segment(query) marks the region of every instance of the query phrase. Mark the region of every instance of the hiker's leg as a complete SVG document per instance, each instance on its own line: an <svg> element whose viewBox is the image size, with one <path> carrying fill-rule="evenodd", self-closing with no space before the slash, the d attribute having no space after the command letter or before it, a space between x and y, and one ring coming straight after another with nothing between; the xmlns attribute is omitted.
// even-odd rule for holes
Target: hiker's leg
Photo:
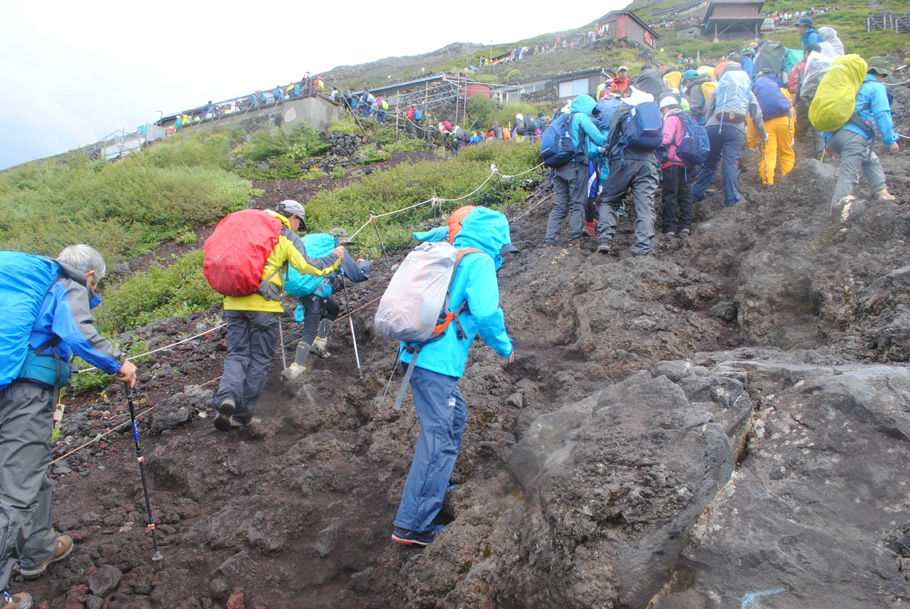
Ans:
<svg viewBox="0 0 910 609"><path fill-rule="evenodd" d="M572 242L581 238L583 229L583 225L585 218L585 208L587 201L588 179L588 171L586 163L570 162L574 170L573 182L570 184L568 218L569 216L569 241Z"/></svg>
<svg viewBox="0 0 910 609"><path fill-rule="evenodd" d="M51 506L52 494L52 486L47 478L45 469L45 474L36 499L36 506L29 531L25 538L25 542L20 554L20 567L24 569L34 569L52 554L56 549L56 543L57 535L53 528L53 518Z"/></svg>
<svg viewBox="0 0 910 609"><path fill-rule="evenodd" d="M784 117L785 123L778 129L777 146L780 159L781 173L781 177L786 176L793 168L795 164L795 155L792 145L792 132L790 126L790 116Z"/></svg>
<svg viewBox="0 0 910 609"><path fill-rule="evenodd" d="M743 145L744 133L737 128L731 127L723 131L721 152L722 160L722 178L725 206L734 206L741 198L738 188L739 171L738 164Z"/></svg>
<svg viewBox="0 0 910 609"><path fill-rule="evenodd" d="M457 378L437 373L415 366L410 382L420 426L420 430L412 462L404 487L400 504L394 523L396 527L421 532L429 531L433 520L441 508L458 452L466 414L463 400L457 388Z"/></svg>
<svg viewBox="0 0 910 609"><path fill-rule="evenodd" d="M242 403L243 391L250 359L250 324L247 312L229 310L225 312L227 352L224 362L223 371L218 390L213 397L213 405L216 409L225 399L231 398L238 407Z"/></svg>
<svg viewBox="0 0 910 609"><path fill-rule="evenodd" d="M553 170L554 203L548 218L544 241L553 244L557 243L561 230L563 221L569 213L571 181L574 177L574 163L570 162Z"/></svg>
<svg viewBox="0 0 910 609"><path fill-rule="evenodd" d="M621 160L615 158L610 165L610 174L605 183L599 207L599 221L597 227L597 241L601 244L611 243L615 235L615 228L619 219L618 213L619 207L627 191L630 180L630 164L626 163L624 168Z"/></svg>
<svg viewBox="0 0 910 609"><path fill-rule="evenodd" d="M717 125L711 125L706 128L710 143L710 148L705 162L701 167L693 185L691 193L693 200L697 202L703 200L708 187L713 181L721 155L721 141Z"/></svg>
<svg viewBox="0 0 910 609"><path fill-rule="evenodd" d="M876 193L886 188L885 176L883 172L879 158L873 150L872 143L868 142L867 151L862 163L862 169L867 180L872 194Z"/></svg>
<svg viewBox="0 0 910 609"><path fill-rule="evenodd" d="M831 201L831 207L832 211L844 197L851 194L859 179L862 165L867 153L868 142L863 136L848 130L842 129L835 133L829 141L829 145L833 151L840 154L840 166L837 174L838 178Z"/></svg>
<svg viewBox="0 0 910 609"><path fill-rule="evenodd" d="M676 166L671 165L661 169L662 178L661 182L662 190L662 229L664 233L676 232L678 219L678 203L677 198L679 177Z"/></svg>
<svg viewBox="0 0 910 609"><path fill-rule="evenodd" d="M25 553L26 544L31 535L43 535L44 519L49 517L50 489L46 479L46 470L50 461L50 441L53 425L52 413L53 391L22 382L14 382L0 392L0 590L6 590L13 566ZM34 518L39 509L39 503L46 500L48 505L40 504L48 512L44 515L39 514L38 531L33 531ZM42 489L46 491L47 497L41 497ZM44 542L36 536L34 543Z"/></svg>
<svg viewBox="0 0 910 609"><path fill-rule="evenodd" d="M295 363L302 366L305 362L318 331L318 327L323 315L325 299L312 295L308 295L300 298L301 305L303 308L304 316L302 336L295 352Z"/></svg>
<svg viewBox="0 0 910 609"><path fill-rule="evenodd" d="M677 168L678 176L678 200L679 214L677 230L691 229L694 207L686 174L691 169L684 167Z"/></svg>
<svg viewBox="0 0 910 609"><path fill-rule="evenodd" d="M253 410L261 392L268 370L273 358L276 345L279 338L279 327L280 313L262 312L251 312L250 325L250 361L243 390L243 411L245 415L240 415L241 419L252 416Z"/></svg>
<svg viewBox="0 0 910 609"><path fill-rule="evenodd" d="M636 166L636 174L632 183L632 193L636 216L634 227L635 241L629 250L635 255L646 255L652 250L653 244L655 215L654 200L658 184L659 167L656 162L644 161L635 161Z"/></svg>

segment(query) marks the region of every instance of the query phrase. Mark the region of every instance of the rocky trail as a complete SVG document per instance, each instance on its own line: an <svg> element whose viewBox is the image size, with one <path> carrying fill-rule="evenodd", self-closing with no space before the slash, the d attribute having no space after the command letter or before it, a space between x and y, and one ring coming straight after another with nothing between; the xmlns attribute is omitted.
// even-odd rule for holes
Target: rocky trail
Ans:
<svg viewBox="0 0 910 609"><path fill-rule="evenodd" d="M222 328L152 356L140 368L139 425L163 562L154 564L129 426L56 462L51 468L58 527L78 541L73 555L32 584L13 578L12 590L27 589L43 607L67 609L417 607L459 608L592 607L672 609L855 607L893 609L910 603L910 488L906 474L910 448L910 217L906 153L881 156L895 202L862 202L844 219L827 214L837 165L804 160L772 189L761 188L750 151L744 155L743 203L724 209L719 193L697 206L693 234L687 241L657 236L653 255L639 260L628 254L633 219L620 223L618 257L597 255L592 239L580 250L542 247L542 233L550 207L544 180L530 199L506 210L520 253L500 270L501 301L517 351L511 366L481 344L475 345L460 387L468 404L468 426L441 518L447 529L426 549L402 548L388 539L418 430L411 397L393 411L400 372L382 399L397 347L373 328L372 314L391 273L384 261L374 261L374 278L348 290L363 373L359 377L347 318L334 322L327 359L317 361L297 385L282 384L277 355L256 414L264 420L258 432L216 432L209 405L226 350ZM101 398L70 400L55 458L129 418L120 389L109 388ZM214 328L220 323L218 308L134 331L152 350ZM320 183L271 183L259 204L273 204ZM284 344L290 358L301 330L285 315ZM897 89L896 116L908 116L908 91Z"/></svg>

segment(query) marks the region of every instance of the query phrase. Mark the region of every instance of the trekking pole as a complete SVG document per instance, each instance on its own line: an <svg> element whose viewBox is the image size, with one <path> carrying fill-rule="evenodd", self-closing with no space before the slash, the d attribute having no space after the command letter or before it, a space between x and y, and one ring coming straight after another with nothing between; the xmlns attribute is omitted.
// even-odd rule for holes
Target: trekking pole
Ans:
<svg viewBox="0 0 910 609"><path fill-rule="evenodd" d="M375 212L371 210L369 213L370 215L370 219L377 234L380 243L384 258L390 271L392 271L392 266L388 258L388 255L384 246L384 243L377 225L375 221Z"/></svg>
<svg viewBox="0 0 910 609"><path fill-rule="evenodd" d="M143 466L144 458L141 453L139 437L136 424L134 406L132 396L132 388L128 383L124 383L125 389L131 420L137 458L141 479L148 519L147 528L151 533L154 551L152 559L155 563L160 561L164 558L158 549L155 533L155 524L153 520L147 484Z"/></svg>
<svg viewBox="0 0 910 609"><path fill-rule="evenodd" d="M287 369L286 356L285 350L286 351L283 334L283 328L282 324L281 317L279 317L279 330L280 344L282 360L283 370Z"/></svg>
<svg viewBox="0 0 910 609"><path fill-rule="evenodd" d="M343 271L341 275L343 290L345 298L346 309L352 336L353 345L356 363L358 368L358 375L362 380L362 371L354 328L349 299L346 287L346 283Z"/></svg>

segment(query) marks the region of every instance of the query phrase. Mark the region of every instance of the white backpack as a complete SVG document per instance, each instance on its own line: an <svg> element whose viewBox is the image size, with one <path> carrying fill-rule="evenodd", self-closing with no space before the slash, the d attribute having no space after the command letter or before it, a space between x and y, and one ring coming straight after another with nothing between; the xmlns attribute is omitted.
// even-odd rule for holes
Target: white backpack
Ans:
<svg viewBox="0 0 910 609"><path fill-rule="evenodd" d="M458 265L465 254L483 251L475 248L458 249L446 241L423 243L410 252L394 274L380 301L374 320L377 329L391 338L406 343L404 349L413 353L394 409L399 409L420 350L423 346L442 338L449 324L454 320L460 336L462 332L458 319L459 314L466 309L466 303L461 303L453 312L449 310L450 288Z"/></svg>

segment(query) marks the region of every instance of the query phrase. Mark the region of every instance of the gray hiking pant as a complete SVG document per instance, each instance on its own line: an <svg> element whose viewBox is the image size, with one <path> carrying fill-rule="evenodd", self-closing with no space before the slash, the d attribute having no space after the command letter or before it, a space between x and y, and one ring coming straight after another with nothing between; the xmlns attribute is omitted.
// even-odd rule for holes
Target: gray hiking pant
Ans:
<svg viewBox="0 0 910 609"><path fill-rule="evenodd" d="M652 250L656 215L654 208L654 201L658 183L659 167L655 161L627 159L623 162L618 159L610 161L610 173L605 183L599 208L599 221L597 227L597 241L601 244L611 243L615 235L615 228L619 219L619 208L628 191L631 189L636 217L634 228L635 241L629 250L635 255L646 255Z"/></svg>
<svg viewBox="0 0 910 609"><path fill-rule="evenodd" d="M862 171L870 185L872 194L886 188L885 177L878 157L872 149L872 142L861 135L850 130L840 129L831 138L828 144L831 149L840 155L840 169L838 173L838 179L831 202L832 211L844 196L850 195L858 182Z"/></svg>
<svg viewBox="0 0 910 609"><path fill-rule="evenodd" d="M228 355L225 357L223 375L213 401L215 409L227 398L233 399L236 407L235 414L241 421L250 417L261 392L279 337L279 313L256 311L243 311L229 310L225 312Z"/></svg>
<svg viewBox="0 0 910 609"><path fill-rule="evenodd" d="M53 404L54 392L26 382L14 382L0 392L0 590L6 590L13 566L18 560L22 568L34 569L56 549L56 537L51 510L51 486L46 474L51 454L49 443L53 428Z"/></svg>
<svg viewBox="0 0 910 609"><path fill-rule="evenodd" d="M569 240L573 241L581 238L583 227L585 205L587 201L587 193L588 169L586 163L570 161L561 167L555 169L553 173L554 204L549 216L546 229L545 243L555 244L559 237L564 219L568 216L569 224Z"/></svg>

